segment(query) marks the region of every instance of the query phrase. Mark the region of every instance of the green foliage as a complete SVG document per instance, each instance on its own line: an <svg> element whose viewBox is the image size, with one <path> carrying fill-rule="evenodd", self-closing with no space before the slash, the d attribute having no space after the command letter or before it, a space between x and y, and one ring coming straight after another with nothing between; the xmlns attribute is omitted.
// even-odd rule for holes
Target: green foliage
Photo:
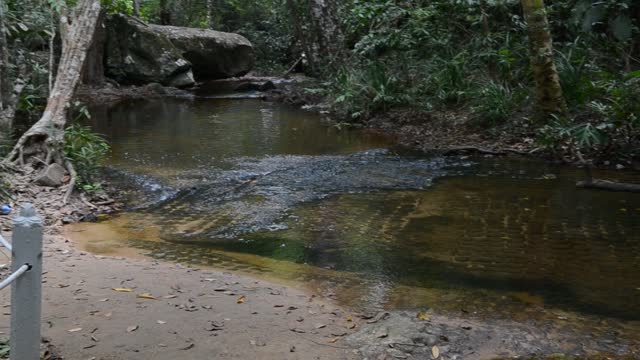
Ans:
<svg viewBox="0 0 640 360"><path fill-rule="evenodd" d="M75 123L65 129L65 144L64 151L67 158L72 161L78 174L78 186L86 190L95 190L99 188L99 184L94 184L94 178L101 163L109 152L110 147L106 140L100 135L95 133L88 127ZM77 115L75 120L77 121L88 116L88 110L83 106L76 103L75 107Z"/></svg>
<svg viewBox="0 0 640 360"><path fill-rule="evenodd" d="M599 90L603 91L604 95L595 100L590 101L585 108L585 112L574 118L556 119L539 131L539 140L541 144L550 148L556 148L563 145L567 146L573 151L596 155L608 153L613 153L623 157L632 157L640 155L640 102L636 99L640 98L640 72L634 72L622 78L600 84Z"/></svg>
<svg viewBox="0 0 640 360"><path fill-rule="evenodd" d="M507 85L494 82L489 82L481 87L478 92L474 94L473 99L474 106L473 107L474 113L480 117L483 121L489 125L494 125L506 121L514 112L518 107L522 99L522 94L513 90Z"/></svg>
<svg viewBox="0 0 640 360"><path fill-rule="evenodd" d="M345 68L341 70L335 80L330 84L332 93L337 94L334 103L346 114L353 118L358 118L369 115L376 111L385 111L395 105L405 104L410 102L410 95L407 94L403 86L403 82L392 73L388 72L387 66L379 62L374 62L369 64L361 71L355 71Z"/></svg>
<svg viewBox="0 0 640 360"><path fill-rule="evenodd" d="M129 14L129 15L133 13L133 0L101 0L102 7L109 13L120 13Z"/></svg>

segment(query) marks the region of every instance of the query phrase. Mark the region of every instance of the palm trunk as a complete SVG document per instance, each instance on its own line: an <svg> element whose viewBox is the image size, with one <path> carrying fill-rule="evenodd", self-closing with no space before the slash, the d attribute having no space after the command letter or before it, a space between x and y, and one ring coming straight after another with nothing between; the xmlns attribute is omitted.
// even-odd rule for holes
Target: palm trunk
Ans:
<svg viewBox="0 0 640 360"><path fill-rule="evenodd" d="M524 16L528 26L528 32L530 47L530 57L536 88L536 95L538 108L542 115L557 114L562 113L566 111L566 104L563 95L557 70L554 61L552 40L543 0L521 0Z"/></svg>
<svg viewBox="0 0 640 360"><path fill-rule="evenodd" d="M48 164L54 162L65 165L65 161L63 153L64 135L64 129L67 118L67 111L81 76L87 52L93 39L100 12L100 0L80 0L76 6L75 12L76 16L70 24L66 15L61 16L61 31L63 43L62 55L60 61L55 82L49 97L48 102L41 119L28 130L18 141L13 149L7 157L8 162L23 164L31 159Z"/></svg>

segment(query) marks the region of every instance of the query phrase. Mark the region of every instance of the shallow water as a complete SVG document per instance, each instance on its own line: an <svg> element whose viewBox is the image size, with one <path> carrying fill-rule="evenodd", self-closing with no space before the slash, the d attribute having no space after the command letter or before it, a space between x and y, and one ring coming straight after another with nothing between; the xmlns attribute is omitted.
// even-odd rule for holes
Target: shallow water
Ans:
<svg viewBox="0 0 640 360"><path fill-rule="evenodd" d="M123 104L111 109L94 109L94 126L111 140L114 150L109 163L115 180L130 187L143 206L102 223L73 225L67 232L88 250L99 253L130 253L132 248L152 257L198 265L215 266L295 282L349 305L370 308L407 308L426 307L487 313L510 317L533 317L543 307L555 315L565 312L621 321L640 320L640 195L575 189L574 183L582 175L579 171L533 161L478 158L445 159L399 155L386 149L392 140L365 131L337 129L320 123L320 118L302 111L255 100L166 100L157 102ZM621 177L617 174L602 173L602 177Z"/></svg>

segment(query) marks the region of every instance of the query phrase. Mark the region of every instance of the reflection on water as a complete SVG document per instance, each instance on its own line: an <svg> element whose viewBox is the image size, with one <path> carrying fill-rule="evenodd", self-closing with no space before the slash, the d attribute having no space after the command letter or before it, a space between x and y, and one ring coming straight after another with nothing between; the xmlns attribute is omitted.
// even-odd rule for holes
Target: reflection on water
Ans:
<svg viewBox="0 0 640 360"><path fill-rule="evenodd" d="M126 102L110 107L104 106L91 109L94 129L107 137L111 144L113 153L110 164L119 168L155 175L178 175L181 171L202 168L218 167L226 165L229 158L260 156L279 154L307 155L349 153L389 145L389 139L371 133L340 131L334 127L322 125L318 115L285 106L273 104L257 100L193 99L164 99L160 101L144 101Z"/></svg>
<svg viewBox="0 0 640 360"><path fill-rule="evenodd" d="M380 146L384 140L358 131L344 133L318 124L317 117L253 100L127 105L108 110L109 118L98 118L96 126L106 132L115 145L111 164L118 169L155 176L158 182L170 183L173 177L189 172L199 174L198 181L176 191L176 195L145 209L125 214L100 224L82 224L69 227L69 235L90 251L109 254L126 254L133 249L156 258L192 264L221 267L302 284L349 305L371 308L402 308L431 307L530 318L541 308L627 320L640 320L640 195L575 189L574 183L582 175L574 170L527 161L483 160L454 162L398 156L382 151L356 153Z"/></svg>

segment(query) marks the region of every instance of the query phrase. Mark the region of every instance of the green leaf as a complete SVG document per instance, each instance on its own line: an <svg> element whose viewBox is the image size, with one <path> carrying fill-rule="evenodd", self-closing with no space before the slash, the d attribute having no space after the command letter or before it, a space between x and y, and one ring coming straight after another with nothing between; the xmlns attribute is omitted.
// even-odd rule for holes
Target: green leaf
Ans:
<svg viewBox="0 0 640 360"><path fill-rule="evenodd" d="M634 71L626 75L624 79L626 81L639 77L640 77L640 70L636 70L638 71Z"/></svg>

